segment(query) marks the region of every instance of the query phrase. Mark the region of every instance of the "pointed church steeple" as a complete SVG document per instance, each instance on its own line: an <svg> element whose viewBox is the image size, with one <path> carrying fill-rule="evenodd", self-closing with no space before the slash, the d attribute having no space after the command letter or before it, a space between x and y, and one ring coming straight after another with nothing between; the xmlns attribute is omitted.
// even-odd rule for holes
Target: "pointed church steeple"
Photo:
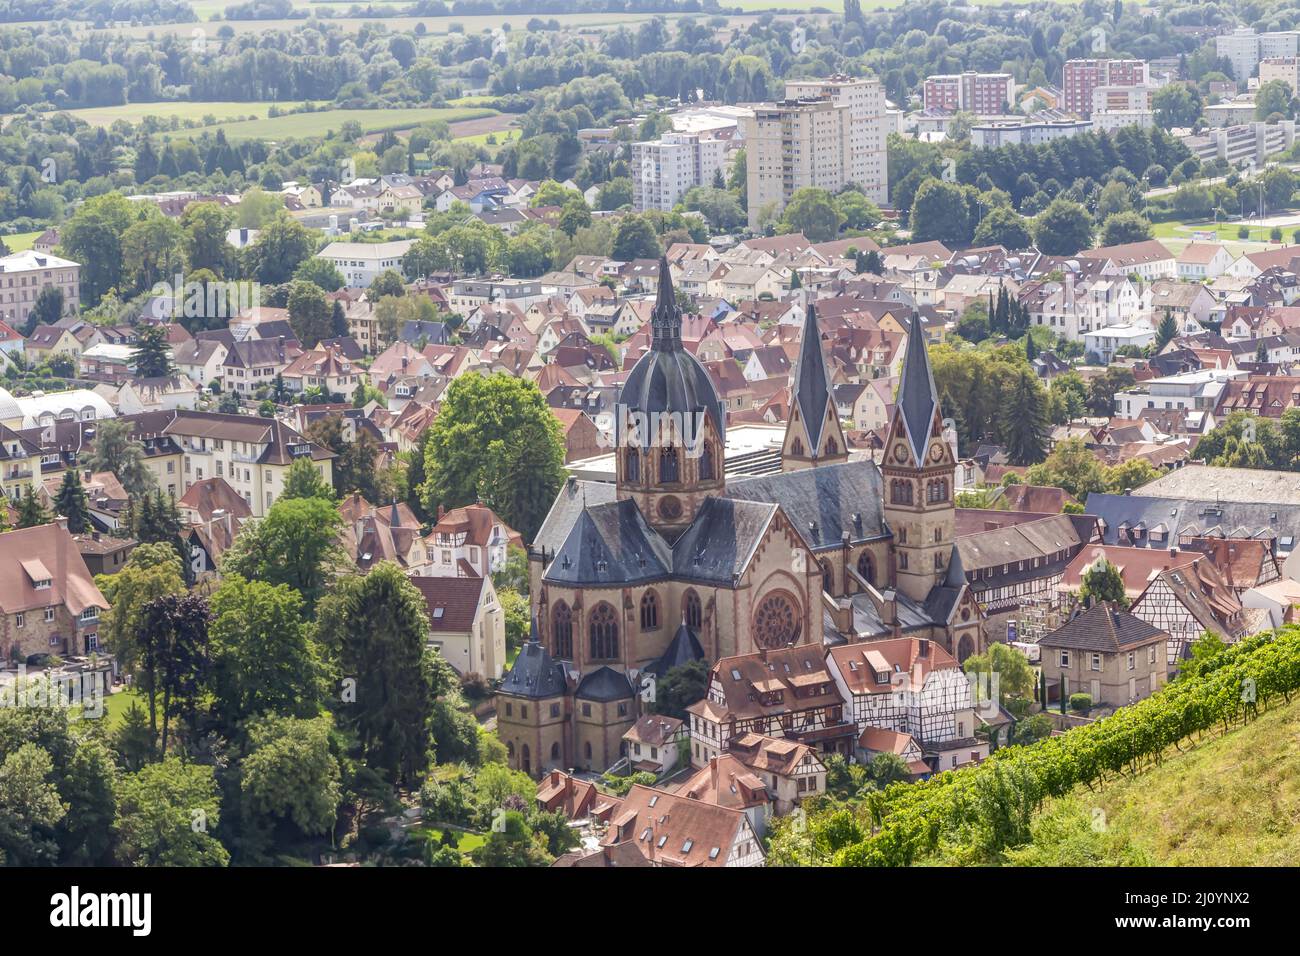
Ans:
<svg viewBox="0 0 1300 956"><path fill-rule="evenodd" d="M682 347L681 331L682 321L682 311L677 303L667 258L664 254L660 260L656 302L652 315L652 349L659 351L680 351Z"/></svg>
<svg viewBox="0 0 1300 956"><path fill-rule="evenodd" d="M916 601L925 602L933 587L960 572L949 570L955 551L954 487L956 463L953 450L942 434L940 405L927 352L920 317L914 310L908 334L908 340L896 406L880 464L886 520L894 536L895 579L897 587Z"/></svg>
<svg viewBox="0 0 1300 956"><path fill-rule="evenodd" d="M831 388L830 375L826 361L815 306L809 302L806 311L792 389L791 411L783 446L783 471L847 461L847 448Z"/></svg>
<svg viewBox="0 0 1300 956"><path fill-rule="evenodd" d="M908 340L898 396L898 413L917 463L924 460L926 444L931 431L933 418L939 402L925 343L919 313L914 309L908 335Z"/></svg>

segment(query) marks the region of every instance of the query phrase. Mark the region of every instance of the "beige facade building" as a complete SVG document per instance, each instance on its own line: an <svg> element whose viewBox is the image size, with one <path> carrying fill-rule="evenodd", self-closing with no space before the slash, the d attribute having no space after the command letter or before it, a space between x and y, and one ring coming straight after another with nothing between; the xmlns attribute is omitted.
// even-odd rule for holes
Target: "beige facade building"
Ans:
<svg viewBox="0 0 1300 956"><path fill-rule="evenodd" d="M787 84L785 102L755 105L752 116L743 119L746 146L749 226L756 229L767 211L779 213L798 189L816 186L834 192L848 183L856 183L870 200L883 206L888 200L885 142L887 131L883 90L877 80L836 76L821 80L792 81Z"/></svg>
<svg viewBox="0 0 1300 956"><path fill-rule="evenodd" d="M630 373L620 393L615 484L572 479L561 489L530 550L534 634L498 692L498 727L514 768L535 774L574 767L603 771L623 756L622 738L654 695L655 681L672 669L694 660L716 663L723 685L709 699L745 715L761 697L762 723L743 728L814 743L820 751L850 753L857 727L825 728L830 699L796 723L789 711L808 703L807 677L822 660L822 644L831 630L850 643L879 640L902 632L934 641L960 661L984 648L983 618L954 547L953 457L942 430L942 415L921 333L910 337L896 411L887 437L888 463L883 470L870 460L847 460L843 431L835 411L815 310L809 309L793 401L799 412L789 425L781 474L729 481L723 470L726 417L710 374L683 345L682 320L665 258L652 323L652 345ZM805 655L790 665L790 688L772 686L764 659L788 654ZM713 715L711 739L724 751L741 726Z"/></svg>
<svg viewBox="0 0 1300 956"><path fill-rule="evenodd" d="M53 287L63 292L63 315L75 315L80 307L79 264L47 253L27 250L0 258L0 320L18 329L23 328L42 288Z"/></svg>
<svg viewBox="0 0 1300 956"><path fill-rule="evenodd" d="M1059 684L1063 698L1080 693L1089 695L1094 706L1120 707L1148 697L1165 684L1167 633L1147 622L1108 603L1101 603L1083 612L1040 640L1042 670L1049 684Z"/></svg>
<svg viewBox="0 0 1300 956"><path fill-rule="evenodd" d="M1287 84L1292 91L1293 95L1300 89L1300 57L1291 56L1266 59L1259 61L1259 80L1261 85L1274 80L1279 80Z"/></svg>

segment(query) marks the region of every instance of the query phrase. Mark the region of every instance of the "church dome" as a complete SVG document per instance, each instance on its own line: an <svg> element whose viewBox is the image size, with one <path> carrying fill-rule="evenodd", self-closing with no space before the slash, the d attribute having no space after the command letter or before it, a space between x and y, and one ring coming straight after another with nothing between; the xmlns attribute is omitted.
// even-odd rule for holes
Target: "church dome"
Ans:
<svg viewBox="0 0 1300 956"><path fill-rule="evenodd" d="M650 350L640 358L630 373L621 391L616 425L621 444L629 426L635 424L637 413L648 416L671 414L692 430L684 437L693 441L701 424L694 416L709 413L720 438L725 430L725 413L709 374L701 362L683 347L681 339L682 312L676 302L666 257L660 260L658 296L652 318L652 342ZM638 435L642 446L651 444L651 435Z"/></svg>

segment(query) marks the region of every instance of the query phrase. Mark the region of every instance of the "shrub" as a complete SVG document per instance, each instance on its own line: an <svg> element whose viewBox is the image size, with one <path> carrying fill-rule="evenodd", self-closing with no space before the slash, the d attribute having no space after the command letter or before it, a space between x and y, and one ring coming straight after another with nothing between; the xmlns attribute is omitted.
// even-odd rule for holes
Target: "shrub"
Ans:
<svg viewBox="0 0 1300 956"><path fill-rule="evenodd" d="M1093 702L1090 695L1083 693L1070 694L1069 703L1070 709L1076 713L1087 714L1090 710Z"/></svg>
<svg viewBox="0 0 1300 956"><path fill-rule="evenodd" d="M1250 234L1249 228L1244 225L1237 228L1237 237L1240 239L1248 239Z"/></svg>

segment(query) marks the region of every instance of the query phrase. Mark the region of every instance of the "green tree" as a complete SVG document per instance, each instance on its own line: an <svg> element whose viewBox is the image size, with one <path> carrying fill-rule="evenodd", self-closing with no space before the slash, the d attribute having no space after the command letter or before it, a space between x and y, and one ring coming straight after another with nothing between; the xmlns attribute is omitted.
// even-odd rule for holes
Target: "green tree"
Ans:
<svg viewBox="0 0 1300 956"><path fill-rule="evenodd" d="M1094 603L1107 602L1113 603L1122 609L1127 608L1129 603L1125 591L1124 581L1118 569L1102 556L1082 574L1079 596L1080 602L1087 607L1091 607Z"/></svg>
<svg viewBox="0 0 1300 956"><path fill-rule="evenodd" d="M324 692L325 667L302 615L302 598L287 586L247 580L236 574L227 574L211 599L213 619L209 629L211 644L211 688L225 727L233 728L249 718L270 714L308 718L318 713Z"/></svg>
<svg viewBox="0 0 1300 956"><path fill-rule="evenodd" d="M401 275L396 271L389 269L377 275L367 290L367 300L373 303L387 296L403 297L405 293L405 286Z"/></svg>
<svg viewBox="0 0 1300 956"><path fill-rule="evenodd" d="M31 311L21 329L22 335L29 336L37 326L56 324L62 317L65 309L65 301L62 289L53 285L46 285L38 292Z"/></svg>
<svg viewBox="0 0 1300 956"><path fill-rule="evenodd" d="M1170 309L1166 308L1157 329L1155 352L1160 353L1168 343L1178 336L1178 327Z"/></svg>
<svg viewBox="0 0 1300 956"><path fill-rule="evenodd" d="M649 220L642 216L630 214L622 218L617 230L611 255L614 259L625 262L637 259L651 259L658 258L662 251L659 240Z"/></svg>
<svg viewBox="0 0 1300 956"><path fill-rule="evenodd" d="M250 581L260 581L272 585L285 585L302 597L304 616L309 616L334 577L349 562L338 541L343 521L333 502L319 498L277 500L262 520L244 526L223 559L222 574L237 574Z"/></svg>
<svg viewBox="0 0 1300 956"><path fill-rule="evenodd" d="M656 683L653 707L655 713L688 721L686 708L704 697L708 687L708 666L703 660L689 662L669 669Z"/></svg>
<svg viewBox="0 0 1300 956"><path fill-rule="evenodd" d="M1150 221L1135 212L1128 211L1113 214L1106 219L1102 226L1100 241L1102 246L1111 246L1143 241L1154 237Z"/></svg>
<svg viewBox="0 0 1300 956"><path fill-rule="evenodd" d="M1034 225L1034 237L1039 250L1048 255L1071 256L1092 244L1093 221L1081 204L1057 197L1036 218Z"/></svg>
<svg viewBox="0 0 1300 956"><path fill-rule="evenodd" d="M314 348L321 340L333 337L336 333L333 308L322 289L313 283L301 280L294 280L290 287L287 303L289 321L296 336L305 348Z"/></svg>
<svg viewBox="0 0 1300 956"><path fill-rule="evenodd" d="M136 375L141 378L165 378L174 374L175 368L172 359L171 347L167 340L167 331L162 325L151 325L138 328L130 359L131 365Z"/></svg>
<svg viewBox="0 0 1300 956"><path fill-rule="evenodd" d="M121 778L117 822L123 862L138 866L227 866L229 853L212 834L220 821L220 801L212 767L195 763L184 763L178 757L168 757Z"/></svg>
<svg viewBox="0 0 1300 956"><path fill-rule="evenodd" d="M1031 465L1045 458L1049 431L1047 394L1037 377L1029 368L1020 368L1002 409L1003 419L1001 431L1011 462L1016 465Z"/></svg>
<svg viewBox="0 0 1300 956"><path fill-rule="evenodd" d="M815 187L802 187L793 193L783 212L780 232L802 232L811 242L825 242L835 238L846 217L837 205L834 198L828 191Z"/></svg>
<svg viewBox="0 0 1300 956"><path fill-rule="evenodd" d="M957 184L931 178L924 181L917 190L912 203L909 221L911 225L914 241L936 240L953 243L966 243L972 240L973 233L970 212L964 188Z"/></svg>
<svg viewBox="0 0 1300 956"><path fill-rule="evenodd" d="M233 250L226 237L233 221L233 213L214 201L188 204L181 216L182 244L186 260L191 271L208 270L218 277L226 276L229 272L233 261Z"/></svg>
<svg viewBox="0 0 1300 956"><path fill-rule="evenodd" d="M122 284L124 256L122 238L127 230L139 217L140 209L118 191L86 199L60 231L60 255L81 263L80 280L81 302L88 307L94 307L105 294Z"/></svg>
<svg viewBox="0 0 1300 956"><path fill-rule="evenodd" d="M180 557L170 545L159 543L142 543L133 550L125 566L117 574L97 576L96 582L109 604L109 610L102 616L99 628L100 639L115 656L120 666L131 673L141 660L140 636L144 608L161 596L181 593L185 588Z"/></svg>
<svg viewBox="0 0 1300 956"><path fill-rule="evenodd" d="M326 482L317 465L306 455L294 459L286 476L284 489L281 494L279 500L299 498L321 498L332 501L335 496L334 488Z"/></svg>
<svg viewBox="0 0 1300 956"><path fill-rule="evenodd" d="M295 281L306 282L316 286L327 293L336 291L345 285L345 278L332 261L314 256L302 261L295 271L293 277Z"/></svg>
<svg viewBox="0 0 1300 956"><path fill-rule="evenodd" d="M332 720L327 713L313 718L296 718L279 715L260 718L248 728L249 752L240 765L242 794L251 810L260 816L288 821L307 836L330 833L334 826L341 797L341 769L331 747Z"/></svg>
<svg viewBox="0 0 1300 956"><path fill-rule="evenodd" d="M383 561L367 574L343 577L318 606L317 623L319 639L332 655L345 682L343 698L336 711L340 725L355 733L368 765L395 784L413 785L428 763L435 696L438 692L435 660L446 668L428 646L429 624L423 597L396 564Z"/></svg>
<svg viewBox="0 0 1300 956"><path fill-rule="evenodd" d="M1026 657L1014 648L1004 643L992 642L985 654L969 656L961 667L966 674L988 675L997 674L997 703L1004 707L1009 697L1029 699L1034 694L1038 676L1030 666Z"/></svg>
<svg viewBox="0 0 1300 956"><path fill-rule="evenodd" d="M29 485L22 489L22 497L18 502L18 528L34 528L39 524L49 524L51 517Z"/></svg>
<svg viewBox="0 0 1300 956"><path fill-rule="evenodd" d="M79 472L72 467L65 471L64 477L54 501L55 512L67 519L68 530L74 534L84 534L92 527L89 509L84 488L81 483Z"/></svg>
<svg viewBox="0 0 1300 956"><path fill-rule="evenodd" d="M133 437L131 424L128 420L118 418L98 420L95 438L86 461L86 467L93 472L110 472L114 474L131 497L140 497L148 494L155 489L155 478L144 462L142 447Z"/></svg>
<svg viewBox="0 0 1300 956"><path fill-rule="evenodd" d="M534 383L502 374L487 376L463 376L454 380L445 393L441 408L430 429L425 462L426 480L422 496L427 514L436 513L439 504L453 509L482 499L527 540L531 540L563 482L564 447L557 421Z"/></svg>
<svg viewBox="0 0 1300 956"><path fill-rule="evenodd" d="M266 285L274 285L290 281L300 264L315 254L317 242L313 234L304 226L281 211L260 232L255 241L242 251L244 274ZM246 194L240 205L241 211L248 200Z"/></svg>
<svg viewBox="0 0 1300 956"><path fill-rule="evenodd" d="M1082 502L1090 492L1106 490L1105 476L1101 464L1080 438L1071 438L1058 443L1045 460L1030 467L1026 477L1030 484L1060 487Z"/></svg>
<svg viewBox="0 0 1300 956"><path fill-rule="evenodd" d="M1151 106L1155 113L1156 124L1161 128L1166 130L1176 127L1191 127L1201 115L1204 101L1195 85L1188 83L1170 83L1156 90L1151 99Z"/></svg>
<svg viewBox="0 0 1300 956"><path fill-rule="evenodd" d="M27 743L7 755L0 765L0 858L9 866L30 866L57 863L58 846L55 836L57 827L64 818L68 810L51 778L54 770L52 758L48 752L32 743Z"/></svg>
<svg viewBox="0 0 1300 956"><path fill-rule="evenodd" d="M1286 82L1281 80L1272 80L1260 84L1255 94L1255 114L1257 120L1267 120L1277 114L1283 119L1290 119L1295 115L1292 103L1292 90Z"/></svg>
<svg viewBox="0 0 1300 956"><path fill-rule="evenodd" d="M1031 243L1028 220L1007 206L998 206L986 214L980 221L974 232L974 241L977 246L1000 245L1010 250L1019 250L1028 247Z"/></svg>

